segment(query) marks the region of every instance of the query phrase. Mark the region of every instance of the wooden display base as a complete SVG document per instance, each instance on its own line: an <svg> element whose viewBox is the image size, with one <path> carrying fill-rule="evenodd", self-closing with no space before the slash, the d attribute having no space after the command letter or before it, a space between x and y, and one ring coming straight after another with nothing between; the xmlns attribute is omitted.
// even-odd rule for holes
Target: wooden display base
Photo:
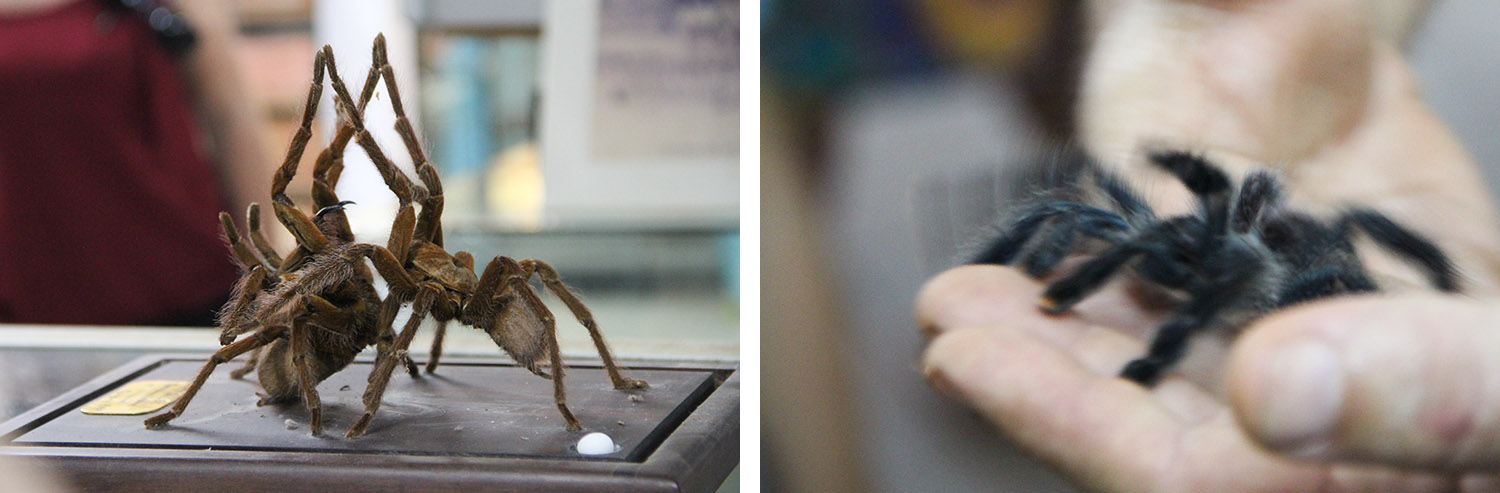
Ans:
<svg viewBox="0 0 1500 493"><path fill-rule="evenodd" d="M413 378L398 369L385 393L384 402L364 437L348 441L343 433L363 413L361 398L371 364L358 361L318 386L323 403L324 437L310 436L306 408L300 403L257 406L256 383L229 379L228 374L239 362L221 365L183 414L166 427L148 431L141 422L151 414L131 416L87 415L78 409L128 382L147 380L191 380L203 363L200 357L153 356L138 359L0 425L0 453L41 458L80 489L118 491L182 489L199 491L253 489L344 490L363 485L378 490L447 491L503 490L712 491L738 463L739 404L738 375L728 368L690 368L682 365L634 366L625 374L651 383L648 390L615 391L604 371L596 366L568 366L566 374L568 404L585 429L569 433L552 399L552 383L514 365L470 360L445 361L435 374ZM577 439L594 430L608 434L619 447L613 454L586 456L576 452Z"/></svg>

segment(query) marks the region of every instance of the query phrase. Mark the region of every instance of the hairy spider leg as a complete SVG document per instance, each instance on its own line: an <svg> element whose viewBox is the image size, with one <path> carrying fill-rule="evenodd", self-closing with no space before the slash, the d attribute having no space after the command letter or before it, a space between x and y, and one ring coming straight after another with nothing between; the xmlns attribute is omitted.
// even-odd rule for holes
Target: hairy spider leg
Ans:
<svg viewBox="0 0 1500 493"><path fill-rule="evenodd" d="M393 222L386 249L395 260L398 266L406 261L412 239L415 217L412 205L408 203L401 206ZM409 375L419 378L420 374L415 364L403 348L402 352L404 365ZM400 301L414 301L415 293L407 294L393 291L391 296ZM394 333L390 325L383 325L382 331ZM387 286L391 286L389 278ZM433 365L429 361L429 366Z"/></svg>
<svg viewBox="0 0 1500 493"><path fill-rule="evenodd" d="M1130 240L1116 244L1093 258L1085 262L1067 276L1057 280L1048 285L1039 301L1040 308L1047 313L1058 314L1069 310L1073 305L1099 288L1123 266L1140 257L1154 257L1158 259L1152 264L1168 268L1177 264L1171 260L1171 253L1162 246L1170 241L1178 224L1173 222L1163 222L1138 234ZM1158 274L1162 276L1175 276L1185 278L1191 274L1184 269Z"/></svg>
<svg viewBox="0 0 1500 493"><path fill-rule="evenodd" d="M346 120L341 120L337 131L329 146L322 151L316 160L313 171L312 195L315 206L320 209L319 215L329 208L344 203L336 196L335 189L343 168L343 158L348 144L355 134L354 126ZM354 241L353 232L341 208L325 216L324 221L331 224L337 238L346 242ZM373 94L378 78L378 73L373 66L367 75L355 112L362 114Z"/></svg>
<svg viewBox="0 0 1500 493"><path fill-rule="evenodd" d="M341 120L337 131L328 148L326 148L316 161L313 173L314 182L313 189L313 197L317 207L325 207L340 202L333 192L343 169L343 158L347 145L353 137L355 132L353 125L347 121ZM380 73L372 66L368 73L355 111L362 115L373 94Z"/></svg>
<svg viewBox="0 0 1500 493"><path fill-rule="evenodd" d="M426 373L434 373L439 364L442 354L443 344L448 323L448 320L441 320L436 327L432 344L430 349L429 358L426 364ZM474 271L474 257L468 252L464 251L460 251L454 254L454 257L461 266L471 271Z"/></svg>
<svg viewBox="0 0 1500 493"><path fill-rule="evenodd" d="M278 359L289 363L290 367L264 362L259 375L264 393L259 405L301 400L308 411L311 432L315 437L322 434L322 405L316 386L324 379L353 362L356 352L331 351L338 353L335 357L313 357L317 348L330 349L330 345L362 348L368 342L357 334L342 330L358 323L365 313L363 301L344 307L315 294L294 294L295 301L266 318L275 322L270 325L289 327L285 341L273 342L265 347L265 359ZM367 320L372 326L376 320Z"/></svg>
<svg viewBox="0 0 1500 493"><path fill-rule="evenodd" d="M443 243L440 220L443 208L442 187L436 170L427 159L414 130L406 114L394 75L393 69L389 63L386 51L386 42L383 34L378 34L372 48L372 71L378 70L385 83L396 116L395 127L410 155L415 171L428 192L426 198L421 201L422 209L416 225L415 238L433 243L441 247Z"/></svg>
<svg viewBox="0 0 1500 493"><path fill-rule="evenodd" d="M441 285L434 282L425 282L418 288L412 304L412 312L403 329L391 344L391 351L379 358L369 377L368 384L362 400L366 407L364 413L346 433L346 438L356 438L363 435L381 404L384 392L387 387L397 361L404 360L407 355L408 348L420 324L427 316L435 303L443 300L444 291ZM395 297L387 297L382 308L381 326L388 327L393 322L396 309L402 304Z"/></svg>
<svg viewBox="0 0 1500 493"><path fill-rule="evenodd" d="M1308 301L1327 297L1343 293L1365 293L1379 291L1378 286L1363 272L1358 269L1352 269L1347 266L1321 266L1295 273L1278 294L1276 307L1285 307Z"/></svg>
<svg viewBox="0 0 1500 493"><path fill-rule="evenodd" d="M249 230L247 235L264 260L264 265L273 272L277 272L277 267L282 265L283 259L275 250L264 234L261 228L261 222L260 207L258 203L252 202L246 210L246 223ZM227 218L227 213L221 216L221 221Z"/></svg>
<svg viewBox="0 0 1500 493"><path fill-rule="evenodd" d="M1082 214L1067 216L1054 220L1043 236L1028 250L1023 253L1019 262L1028 275L1038 278L1048 275L1069 255L1073 253L1080 238L1085 237L1103 240L1112 245L1128 239L1127 231L1130 227L1116 215L1100 215Z"/></svg>
<svg viewBox="0 0 1500 493"><path fill-rule="evenodd" d="M543 326L543 339L550 362L552 373L550 377L544 373L536 372L541 376L551 378L554 388L554 402L566 421L567 431L578 431L582 429L581 425L567 405L564 378L565 366L560 356L559 344L557 340L555 318L551 312L542 302L530 285L526 278L529 274L511 258L501 256L498 260L502 263L503 279L500 294L500 300L511 297L517 302L525 304L528 311L537 315ZM487 325L487 331L495 329L496 325ZM617 373L611 372L612 378L619 377ZM502 308L498 313L506 313ZM533 364L532 371L537 371Z"/></svg>
<svg viewBox="0 0 1500 493"><path fill-rule="evenodd" d="M229 345L240 335L255 328L260 324L252 317L253 302L256 296L263 292L267 288L268 270L262 266L256 265L237 281L232 290L230 301L217 315L217 323L221 328L220 341L221 345Z"/></svg>
<svg viewBox="0 0 1500 493"><path fill-rule="evenodd" d="M182 414L188 404L200 389L217 366L247 352L270 343L286 333L287 329L283 327L267 327L255 333L253 337L237 341L216 351L201 369L195 379L173 406L170 410L147 419L144 424L150 428L161 427Z"/></svg>
<svg viewBox="0 0 1500 493"><path fill-rule="evenodd" d="M314 179L312 189L315 204L320 208L315 217L330 225L336 239L345 242L353 241L353 235L341 206L348 202L340 202L333 191L342 167L342 155L352 132L348 124L344 124L332 145L321 152L314 169ZM279 275L279 266L295 267L307 258L307 252L300 248L293 254L300 258L288 263L278 255L260 228L260 212L258 203L251 203L246 213L250 239L264 260L263 264L270 273L271 283L265 287L270 288ZM256 348L247 355L245 364L230 373L231 378L239 379L256 369L262 348ZM365 90L362 94L361 105L368 101L369 93L373 91L374 72L367 80ZM220 339L227 344L235 333L227 340L223 337L232 333L226 325L221 323L226 329ZM273 188L280 184L283 194L285 184L282 179L273 180ZM232 228L232 223L227 221L227 214L222 214L221 220L228 228ZM292 169L287 170L295 174L295 160ZM241 255L237 248L236 255ZM232 240L234 235L228 235Z"/></svg>
<svg viewBox="0 0 1500 493"><path fill-rule="evenodd" d="M1252 249L1232 243L1226 243L1226 248L1218 251L1217 258L1204 264L1213 271L1187 290L1193 294L1186 306L1156 330L1146 355L1127 364L1121 373L1122 377L1149 387L1158 381L1162 373L1180 360L1185 353L1189 337L1217 318L1220 312L1232 306L1244 290L1248 288L1266 268L1264 262L1253 258L1256 254Z"/></svg>
<svg viewBox="0 0 1500 493"><path fill-rule="evenodd" d="M219 217L224 237L235 257L239 260L244 273L234 286L229 301L216 316L216 322L221 328L220 341L222 345L228 345L238 336L254 329L257 325L249 313L256 295L275 285L277 278L277 269L255 254L238 233L228 212L220 212ZM256 210L253 203L250 210Z"/></svg>
<svg viewBox="0 0 1500 493"><path fill-rule="evenodd" d="M304 321L298 320L292 324L290 336L292 363L297 383L301 391L303 403L309 413L309 425L311 436L322 436L322 409L320 397L316 389L318 381L314 376L307 357L311 350L310 335Z"/></svg>
<svg viewBox="0 0 1500 493"><path fill-rule="evenodd" d="M1185 351L1187 339L1223 308L1232 302L1232 293L1236 294L1265 266L1250 259L1232 258L1231 251L1238 251L1226 239L1232 223L1229 199L1232 189L1227 176L1200 156L1180 151L1150 152L1148 158L1151 163L1173 175L1199 199L1200 210L1204 217L1195 247L1199 256L1205 260L1198 265L1209 272L1195 280L1189 277L1189 290L1194 296L1185 307L1156 330L1147 355L1129 363L1121 373L1122 377L1150 386L1158 380L1162 371L1176 363ZM1260 200L1267 197L1261 184L1251 195L1241 195L1235 210L1249 216L1258 215ZM1065 302L1072 293L1054 284L1044 294L1044 302L1053 300L1053 308L1065 308L1068 304L1059 304L1057 299L1045 294L1062 294ZM1130 259L1105 258L1116 268ZM1107 273L1089 286L1097 286L1107 278Z"/></svg>
<svg viewBox="0 0 1500 493"><path fill-rule="evenodd" d="M1146 202L1141 198L1117 176L1104 170L1096 165L1091 165L1092 175L1097 186L1105 192L1105 194L1125 218L1145 223L1154 222L1155 214Z"/></svg>
<svg viewBox="0 0 1500 493"><path fill-rule="evenodd" d="M577 296L563 283L555 269L544 261L533 259L525 259L519 263L524 272L523 280L529 281L533 272L539 277L546 288L563 301L581 325L587 329L611 380L616 389L636 389L648 387L648 383L642 380L628 378L622 375L613 357L591 312ZM554 335L554 347L556 344Z"/></svg>
<svg viewBox="0 0 1500 493"><path fill-rule="evenodd" d="M398 260L404 262L411 242L413 215L412 203L414 193L426 194L425 190L415 186L389 159L379 147L363 124L362 111L373 91L381 61L384 57L383 34L376 37L376 62L366 80L366 84L358 104L354 102L337 71L331 47L325 45L322 52L328 66L328 74L335 93L335 105L345 109L339 112L346 118L346 127L356 137L356 141L366 153L387 185L398 198L399 207L386 250ZM414 376L419 374L414 363L407 356L403 356L408 372ZM392 293L404 302L412 300L415 292L399 293L393 289ZM389 78L387 84L394 103L398 104L393 78ZM388 286L393 286L391 279L387 278ZM340 138L346 131L341 128ZM391 330L387 327L381 330ZM385 67L389 70L388 62Z"/></svg>
<svg viewBox="0 0 1500 493"><path fill-rule="evenodd" d="M325 45L321 53L326 62L329 79L335 93L335 105L343 109L339 112L345 119L346 124L335 139L335 144L344 145L350 139L344 135L352 134L375 166L390 189L397 195L400 205L392 230L392 236L388 242L387 253L404 262L411 240L410 236L413 226L404 225L411 222L414 185L389 159L379 147L363 124L362 113L372 94L379 74L379 63L375 64L368 75L359 102L355 103L342 79L339 75L331 47ZM391 292L404 302L412 300L413 292L401 293L394 288ZM409 373L417 375L415 364L406 356L405 361ZM383 36L377 36L376 45L383 46ZM396 287L390 278L386 278L388 286ZM388 83L388 90L394 94L394 86ZM381 330L391 330L387 327Z"/></svg>
<svg viewBox="0 0 1500 493"><path fill-rule="evenodd" d="M321 58L326 60L330 80L335 92L335 105L341 108L340 113L354 129L355 140L366 153L389 188L397 195L399 203L403 207L408 205L413 201L414 185L389 159L379 147L372 136L364 126L362 114L356 110L357 106L337 72L331 46L324 45Z"/></svg>
<svg viewBox="0 0 1500 493"><path fill-rule="evenodd" d="M1425 270L1432 285L1439 290L1450 293L1459 291L1459 276L1453 263L1435 244L1398 224L1382 214L1368 208L1355 208L1345 212L1337 222L1335 228L1343 238L1349 238L1355 228L1362 231L1383 248L1396 254L1405 260Z"/></svg>
<svg viewBox="0 0 1500 493"><path fill-rule="evenodd" d="M1063 260L1065 256L1072 253L1074 245L1079 241L1079 221L1075 220L1053 221L1051 228L1046 228L1032 248L1021 256L1019 263L1024 271L1033 278L1040 278L1046 276Z"/></svg>
<svg viewBox="0 0 1500 493"><path fill-rule="evenodd" d="M429 358L425 366L426 373L434 373L439 364L442 355L443 341L445 337L446 328L449 321L447 320L438 321L430 351Z"/></svg>
<svg viewBox="0 0 1500 493"><path fill-rule="evenodd" d="M315 203L324 210L333 210L330 216L340 239L347 241L354 241L352 230L348 226L347 217L338 206L346 202L339 201L334 189L343 168L343 158L347 146L362 126L362 116L380 80L379 65L372 65L367 74L357 103L350 105L348 94L334 64L331 51L325 46L329 77L335 91L335 103L342 117L338 132L316 162L313 175L314 179L313 194ZM397 253L397 258L403 258L410 240L403 242L391 240L390 245ZM380 342L395 339L395 334L389 324L383 324ZM403 356L403 361L410 374L418 376L415 363L407 356ZM371 153L369 147L364 148L379 168L385 157L383 153ZM379 353L384 354L389 345L376 347ZM401 214L397 215L396 224L401 224ZM338 99L341 90L345 99ZM402 230L398 225L393 231Z"/></svg>
<svg viewBox="0 0 1500 493"><path fill-rule="evenodd" d="M395 128L401 136L413 161L414 167L425 188L417 187L383 155L371 159L401 203L387 248L399 259L406 259L408 249L413 239L430 242L442 247L441 218L443 203L441 184L436 170L427 160L408 118L386 53L384 34L376 36L372 51L371 79L367 80L367 91L377 71L385 82L396 117ZM429 372L435 371L441 352L441 345L446 326L440 323L427 366ZM336 70L329 68L336 94L343 105L348 105L349 99ZM360 119L351 118L351 122L360 134L360 143L364 147L368 133ZM415 214L410 203L415 199L422 205L421 212L413 224L406 218ZM416 367L409 365L408 370L414 373Z"/></svg>
<svg viewBox="0 0 1500 493"><path fill-rule="evenodd" d="M289 271L305 259L306 255L322 251L327 247L328 239L308 217L296 207L295 203L284 192L294 177L300 160L311 136L311 128L321 96L326 61L324 52L319 52L314 59L314 73L300 125L293 138L284 161L273 178L272 189L273 209L278 220L297 238L300 248L284 260L281 271Z"/></svg>
<svg viewBox="0 0 1500 493"><path fill-rule="evenodd" d="M259 232L259 204L251 203L247 210L247 223L251 230L250 238L262 255L258 257L242 241L228 212L221 212L219 216L225 239L246 273L234 285L229 301L216 317L216 323L221 328L220 345L229 345L240 335L259 326L251 319L250 312L255 296L264 290L273 287L279 275L275 266L280 264L281 260ZM245 365L231 372L231 378L238 379L254 369L261 349L256 348L250 351Z"/></svg>
<svg viewBox="0 0 1500 493"><path fill-rule="evenodd" d="M264 262L242 239L234 225L232 218L227 212L220 212L219 217L224 240L228 245L233 255L240 264L241 270L247 272L255 266L261 266L273 271L275 267ZM251 209L256 211L256 205L252 204Z"/></svg>
<svg viewBox="0 0 1500 493"><path fill-rule="evenodd" d="M1258 170L1248 175L1239 188L1238 196L1230 220L1230 228L1233 232L1241 234L1249 233L1256 224L1265 209L1279 205L1283 195L1280 183L1271 172L1264 170Z"/></svg>
<svg viewBox="0 0 1500 493"><path fill-rule="evenodd" d="M1200 156L1191 153L1179 151L1162 151L1149 153L1150 162L1173 175L1191 192L1198 197L1206 226L1201 233L1198 245L1200 255L1209 256L1223 244L1225 234L1229 227L1229 195L1232 190L1227 175Z"/></svg>
<svg viewBox="0 0 1500 493"><path fill-rule="evenodd" d="M1201 156L1189 152L1175 151L1152 152L1148 156L1149 162L1175 176L1189 190L1200 197L1227 193L1231 189L1228 176Z"/></svg>
<svg viewBox="0 0 1500 493"><path fill-rule="evenodd" d="M994 239L970 264L981 264L1010 265L1032 240L1037 237L1038 232L1059 216L1072 218L1076 221L1090 221L1092 228L1088 228L1104 236L1106 231L1123 231L1129 228L1128 223L1118 214L1081 203L1071 202L1054 202L1034 206L1023 210L998 238ZM1072 243L1065 245L1059 245L1063 250L1071 249Z"/></svg>

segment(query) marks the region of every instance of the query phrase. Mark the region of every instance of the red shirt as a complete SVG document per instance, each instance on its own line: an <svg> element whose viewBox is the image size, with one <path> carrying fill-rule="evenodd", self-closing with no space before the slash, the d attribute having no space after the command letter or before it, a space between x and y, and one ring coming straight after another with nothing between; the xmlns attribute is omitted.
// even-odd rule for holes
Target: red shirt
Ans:
<svg viewBox="0 0 1500 493"><path fill-rule="evenodd" d="M156 323L190 315L226 298L237 271L219 237L217 214L224 207L213 174L196 142L190 94L176 60L169 56L137 14L109 9L95 0L80 0L45 11L0 17L0 322L122 324Z"/></svg>

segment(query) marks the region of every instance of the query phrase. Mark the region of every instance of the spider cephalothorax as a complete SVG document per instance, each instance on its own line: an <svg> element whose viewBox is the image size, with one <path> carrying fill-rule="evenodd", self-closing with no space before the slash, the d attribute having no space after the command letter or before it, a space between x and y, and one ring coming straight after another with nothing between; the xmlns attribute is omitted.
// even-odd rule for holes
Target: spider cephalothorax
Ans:
<svg viewBox="0 0 1500 493"><path fill-rule="evenodd" d="M1129 363L1122 371L1122 377L1149 385L1183 357L1189 336L1206 329L1235 329L1266 312L1312 299L1380 290L1361 262L1352 238L1361 231L1377 244L1422 269L1435 289L1458 292L1458 276L1451 262L1435 244L1368 208L1349 208L1329 222L1283 206L1281 184L1270 171L1253 172L1237 185L1218 167L1199 156L1183 152L1153 152L1149 162L1175 176L1199 200L1196 214L1161 218L1118 178L1089 163L1080 174L1107 206L1090 205L1076 193L1066 199L1045 200L1024 208L972 263L1019 265L1031 276L1050 276L1067 256L1084 252L1084 245L1103 244L1091 257L1047 285L1039 305L1049 313L1065 312L1127 266L1146 281L1179 295L1184 301L1155 332L1146 355Z"/></svg>

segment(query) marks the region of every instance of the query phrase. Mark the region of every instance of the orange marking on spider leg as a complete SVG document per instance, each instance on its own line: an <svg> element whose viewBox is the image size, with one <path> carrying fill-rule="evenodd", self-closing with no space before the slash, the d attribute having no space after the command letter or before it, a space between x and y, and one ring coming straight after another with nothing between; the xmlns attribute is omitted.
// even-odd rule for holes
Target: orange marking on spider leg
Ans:
<svg viewBox="0 0 1500 493"><path fill-rule="evenodd" d="M1044 296L1039 298L1038 303L1039 308L1047 314L1056 315L1061 314L1069 310L1070 306L1062 305L1054 299L1049 297Z"/></svg>

